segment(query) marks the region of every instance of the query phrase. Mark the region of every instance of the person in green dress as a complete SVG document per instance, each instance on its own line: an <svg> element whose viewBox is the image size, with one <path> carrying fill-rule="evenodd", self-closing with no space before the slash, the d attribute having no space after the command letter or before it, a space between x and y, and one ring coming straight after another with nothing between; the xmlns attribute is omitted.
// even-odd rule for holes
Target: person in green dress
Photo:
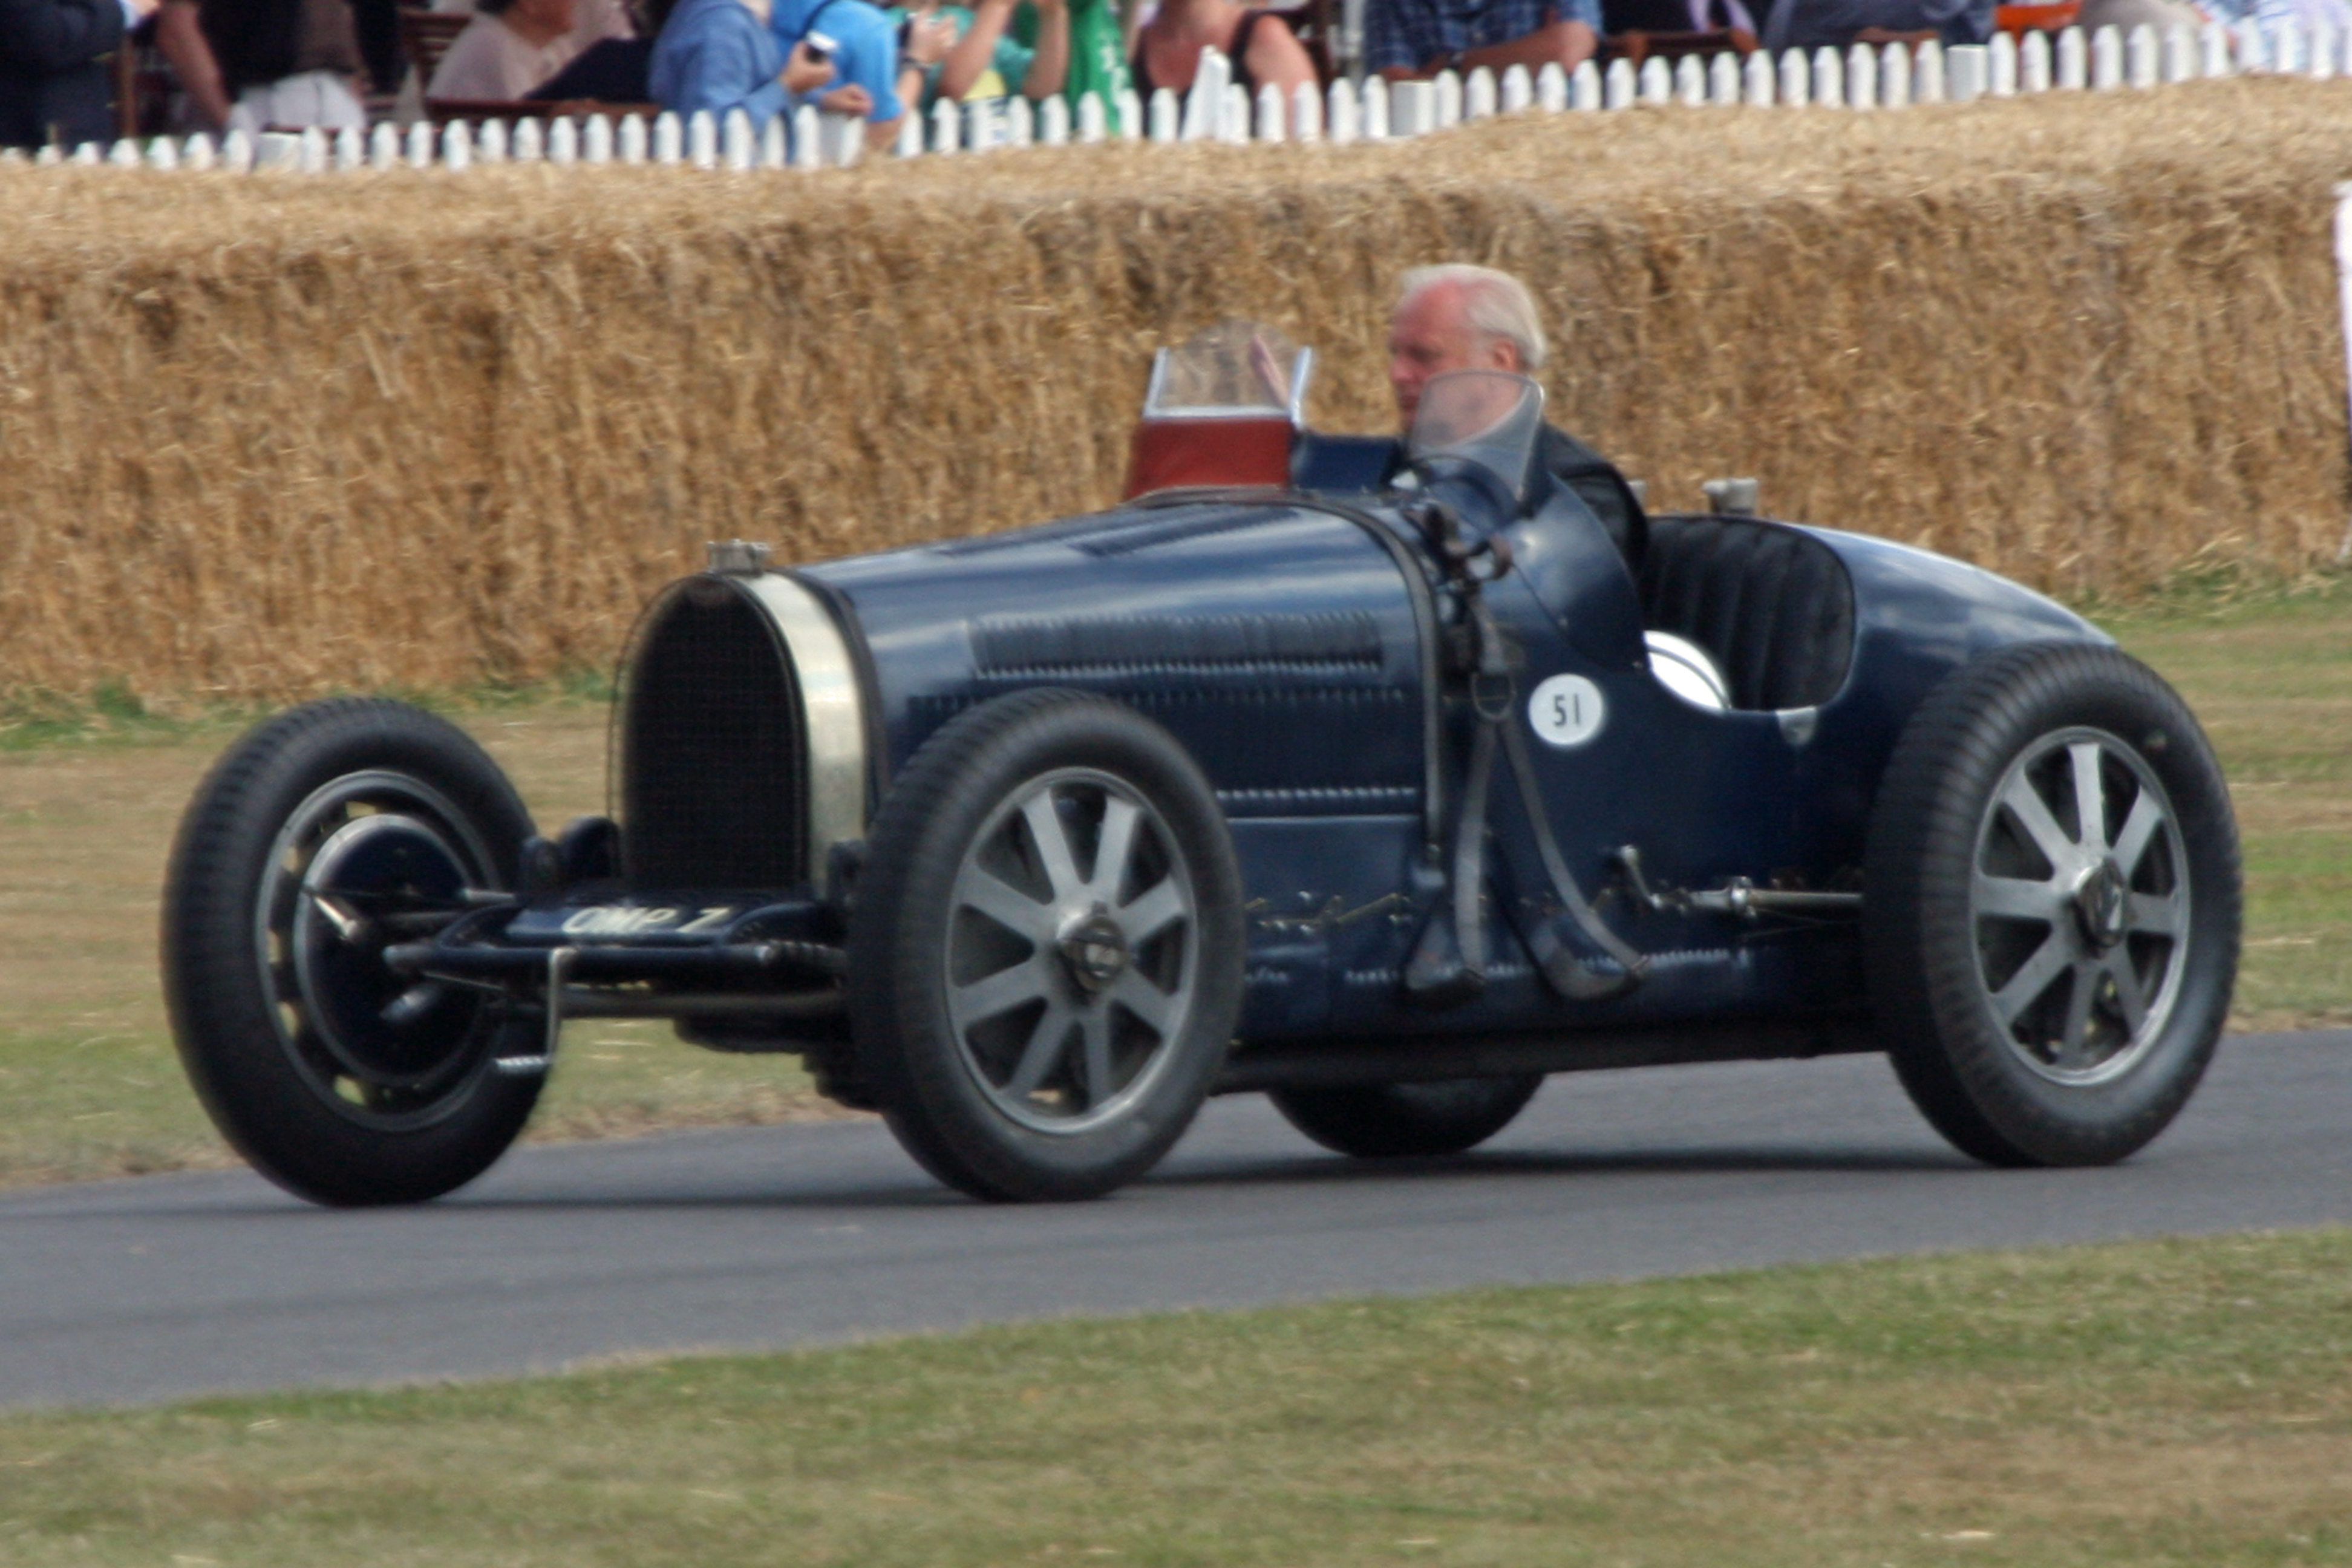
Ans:
<svg viewBox="0 0 2352 1568"><path fill-rule="evenodd" d="M978 0L971 5L947 4L918 10L896 7L891 14L912 27L953 26L954 41L940 59L923 72L922 106L926 110L941 100L962 101L1021 95L1039 103L1058 93L1066 97L1075 117L1077 101L1089 90L1100 96L1110 129L1118 129L1118 94L1129 83L1115 0Z"/></svg>

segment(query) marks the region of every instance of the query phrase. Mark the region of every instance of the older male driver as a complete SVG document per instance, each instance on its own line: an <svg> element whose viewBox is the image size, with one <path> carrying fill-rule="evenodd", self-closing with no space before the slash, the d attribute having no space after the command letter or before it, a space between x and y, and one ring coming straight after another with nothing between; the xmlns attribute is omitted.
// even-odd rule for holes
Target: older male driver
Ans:
<svg viewBox="0 0 2352 1568"><path fill-rule="evenodd" d="M1463 263L1413 268L1404 273L1389 334L1390 377L1403 427L1410 430L1427 382L1448 372L1487 368L1533 375L1547 358L1547 342L1531 295L1519 279L1496 269ZM1576 438L1547 424L1538 457L1544 469L1573 491L1596 515L1631 564L1638 567L1646 540L1646 521L1634 493L1614 466Z"/></svg>

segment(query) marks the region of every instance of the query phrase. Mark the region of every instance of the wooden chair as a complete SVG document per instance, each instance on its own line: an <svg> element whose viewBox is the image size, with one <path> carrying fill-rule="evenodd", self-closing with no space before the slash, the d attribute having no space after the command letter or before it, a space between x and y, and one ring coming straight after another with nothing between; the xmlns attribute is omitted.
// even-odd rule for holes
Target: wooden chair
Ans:
<svg viewBox="0 0 2352 1568"><path fill-rule="evenodd" d="M456 37L472 19L467 14L435 12L403 5L398 15L400 38L403 54L417 74L420 86L429 85L434 72Z"/></svg>

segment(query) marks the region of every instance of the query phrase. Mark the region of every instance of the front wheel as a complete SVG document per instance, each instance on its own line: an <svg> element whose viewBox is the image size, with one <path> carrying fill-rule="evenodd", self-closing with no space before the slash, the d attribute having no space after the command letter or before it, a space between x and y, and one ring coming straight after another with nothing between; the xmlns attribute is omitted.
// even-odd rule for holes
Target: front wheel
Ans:
<svg viewBox="0 0 2352 1568"><path fill-rule="evenodd" d="M1213 790L1181 746L1159 725L1109 700L1053 689L1010 695L956 718L926 742L891 791L875 824L848 929L849 1007L856 1064L901 1142L940 1180L992 1201L1099 1196L1149 1170L1192 1121L1221 1065L1239 1009L1244 936L1238 864Z"/></svg>
<svg viewBox="0 0 2352 1568"><path fill-rule="evenodd" d="M1993 1164L2102 1164L2126 1157L2158 1135L2185 1104L2209 1062L2227 1017L2241 935L2240 868L2234 823L2221 771L2192 714L2152 671L2112 647L2036 643L1994 651L1949 675L1906 725L1881 788L1865 853L1864 960L1876 1021L1904 1087L1931 1123L1961 1151Z"/></svg>
<svg viewBox="0 0 2352 1568"><path fill-rule="evenodd" d="M1507 1078L1275 1089L1268 1095L1276 1109L1297 1129L1327 1149L1360 1159L1447 1155L1465 1152L1500 1132L1529 1102L1544 1082L1542 1074Z"/></svg>
<svg viewBox="0 0 2352 1568"><path fill-rule="evenodd" d="M164 887L162 944L164 990L179 1050L193 1084L224 1137L263 1173L302 1198L335 1205L421 1202L462 1185L495 1162L522 1128L541 1087L538 1074L501 1075L498 1058L535 1056L535 1026L475 991L394 973L383 961L386 947L427 936L468 908L467 892L509 887L531 823L507 779L470 737L440 719L397 702L341 698L292 710L249 733L217 762L184 816Z"/></svg>

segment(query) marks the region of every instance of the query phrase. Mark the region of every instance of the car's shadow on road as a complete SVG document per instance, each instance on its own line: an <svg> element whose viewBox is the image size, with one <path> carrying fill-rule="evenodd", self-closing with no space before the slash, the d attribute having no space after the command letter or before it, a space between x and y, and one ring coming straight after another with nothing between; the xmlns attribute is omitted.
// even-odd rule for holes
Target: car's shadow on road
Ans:
<svg viewBox="0 0 2352 1568"><path fill-rule="evenodd" d="M461 1193L430 1209L473 1214L765 1210L783 1214L884 1215L967 1208L981 1213L1029 1215L1098 1214L1105 1205L1158 1205L1172 1198L1236 1190L1312 1189L1349 1186L1397 1188L1403 1195L1468 1183L1494 1186L1561 1177L1693 1177L1819 1175L2000 1175L1953 1152L1882 1147L1817 1151L1724 1147L1580 1152L1508 1150L1442 1157L1367 1161L1316 1154L1181 1158L1103 1201L1064 1205L988 1205L926 1179L911 1163L904 1178L810 1187L763 1184L758 1171L730 1173L723 1178L652 1191L592 1178L559 1189L534 1177L531 1190ZM283 1215L284 1206L263 1203L245 1212ZM415 1215L415 1208L383 1212Z"/></svg>

